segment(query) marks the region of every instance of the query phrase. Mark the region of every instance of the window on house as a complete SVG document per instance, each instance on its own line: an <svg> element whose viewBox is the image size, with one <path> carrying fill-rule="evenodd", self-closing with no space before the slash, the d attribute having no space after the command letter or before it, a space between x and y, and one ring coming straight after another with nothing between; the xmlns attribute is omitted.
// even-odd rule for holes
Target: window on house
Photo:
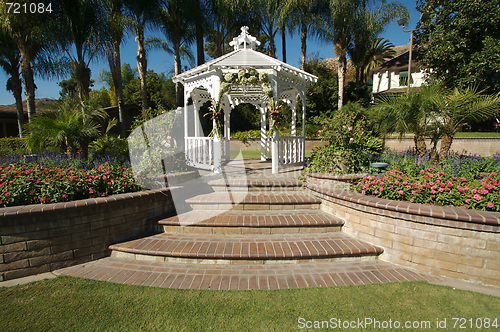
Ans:
<svg viewBox="0 0 500 332"><path fill-rule="evenodd" d="M400 72L399 75L399 85L402 86L407 86L408 84L408 73L407 71L405 72ZM411 79L410 84L414 84L412 76Z"/></svg>

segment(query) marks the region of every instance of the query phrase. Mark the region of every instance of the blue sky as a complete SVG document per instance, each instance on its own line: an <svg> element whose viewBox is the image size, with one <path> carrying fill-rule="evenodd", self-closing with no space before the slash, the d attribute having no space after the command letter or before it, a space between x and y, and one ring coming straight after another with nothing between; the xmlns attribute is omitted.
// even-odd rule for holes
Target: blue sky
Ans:
<svg viewBox="0 0 500 332"><path fill-rule="evenodd" d="M158 72L163 72L168 73L172 71L174 65L173 56L165 53L164 51L153 51L148 54L148 68ZM35 93L37 98L45 98L58 99L60 88L58 85L59 79L51 80L50 81L35 77L35 83L38 87ZM332 44L321 42L313 38L309 38L307 46L307 54L317 54L319 58L330 58L335 57ZM382 35L384 38L389 39L395 46L407 44L409 41L409 33L404 32L397 22L393 22ZM137 44L134 39L134 36L129 35L122 47L121 59L123 63L129 63L134 69L136 65ZM300 66L300 39L297 34L287 39L287 62L292 65L298 67ZM7 75L0 69L0 105L7 105L14 104L15 100L12 94L5 89L7 79ZM410 10L411 20L408 28L414 28L419 19L420 14L416 9L416 0L399 0ZM100 69L104 69L109 70L106 58L91 64L92 79L96 80L98 78ZM281 55L281 38L276 38L276 43L278 59L282 60ZM96 82L94 89L102 88L102 83Z"/></svg>

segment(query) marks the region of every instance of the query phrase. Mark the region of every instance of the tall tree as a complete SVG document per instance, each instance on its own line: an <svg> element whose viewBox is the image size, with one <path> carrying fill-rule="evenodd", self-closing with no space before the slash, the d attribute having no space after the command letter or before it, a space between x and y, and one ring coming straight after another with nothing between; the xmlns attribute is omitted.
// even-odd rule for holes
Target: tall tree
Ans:
<svg viewBox="0 0 500 332"><path fill-rule="evenodd" d="M109 34L109 41L106 48L106 52L110 68L110 72L112 77L117 98L118 112L119 116L120 132L121 139L126 137L126 129L124 121L123 110L124 101L123 98L123 89L121 67L121 57L120 46L122 42L124 33L124 22L122 13L123 5L123 0L108 0L107 4L108 8Z"/></svg>
<svg viewBox="0 0 500 332"><path fill-rule="evenodd" d="M158 25L159 4L158 0L124 0L126 14L131 20L133 33L136 35L136 40L138 44L137 57L137 66L141 83L142 105L143 110L148 108L148 103L146 83L147 67L147 54L145 44L146 41L145 36L145 32L147 28L156 28Z"/></svg>
<svg viewBox="0 0 500 332"><path fill-rule="evenodd" d="M371 7L368 0L330 0L330 10L328 14L319 29L321 38L334 43L334 50L339 59L338 71L339 87L338 110L343 106L345 75L347 67L347 58L348 52L362 66L363 60L371 41L379 35L390 21L398 17L408 16L407 8L397 2L393 2L387 3L383 0L380 6L373 6Z"/></svg>
<svg viewBox="0 0 500 332"><path fill-rule="evenodd" d="M268 42L268 52L270 56L276 58L276 52L275 37L278 32L280 28L279 22L280 12L281 9L279 0L254 0L253 5L256 16L260 19L260 23L262 28L262 31L266 38Z"/></svg>
<svg viewBox="0 0 500 332"><path fill-rule="evenodd" d="M105 39L108 33L108 26L106 18L106 11L102 3L97 0L57 0L61 9L59 42L68 60L71 64L71 70L72 76L76 79L78 95L83 109L84 102L89 98L91 79L91 71L89 67L90 63L104 52Z"/></svg>
<svg viewBox="0 0 500 332"><path fill-rule="evenodd" d="M17 116L19 133L19 137L23 137L23 132L24 116L22 100L22 83L20 73L21 56L19 51L15 42L11 37L4 29L0 29L0 66L10 77L8 78L6 88L13 93L16 103Z"/></svg>
<svg viewBox="0 0 500 332"><path fill-rule="evenodd" d="M457 87L464 89L471 85L479 85L479 89L485 89L490 93L500 92L500 6L498 1L484 0L471 1L467 0L442 1L436 0L418 0L417 7L421 12L430 14L430 19L418 23L415 35L415 45L420 63L426 68L431 69L429 73L430 77L443 83L449 87Z"/></svg>
<svg viewBox="0 0 500 332"><path fill-rule="evenodd" d="M162 0L163 9L160 18L162 29L167 38L172 44L174 55L174 74L176 75L180 74L182 69L181 64L181 47L190 45L195 40L195 23L190 15L190 11L196 3L191 0ZM184 106L182 91L180 83L176 83L176 102L177 106Z"/></svg>
<svg viewBox="0 0 500 332"><path fill-rule="evenodd" d="M51 21L51 12L45 10L40 13L38 12L33 14L21 12L16 13L12 5L19 4L21 8L24 5L30 6L30 2L26 0L21 0L14 3L0 2L0 25L13 39L20 53L21 59L21 72L24 89L27 102L28 120L31 121L35 113L35 85L32 64L35 59L37 54L42 50L44 32L47 32L46 24ZM41 0L39 3L45 4L43 8L53 10L53 7L47 5L51 2L47 0Z"/></svg>
<svg viewBox="0 0 500 332"><path fill-rule="evenodd" d="M316 31L316 27L318 27L321 20L321 14L327 10L327 5L325 0L285 0L280 15L280 25L283 25L286 20L289 19L291 24L298 27L300 32L301 48L301 69L304 69L307 55L307 37Z"/></svg>

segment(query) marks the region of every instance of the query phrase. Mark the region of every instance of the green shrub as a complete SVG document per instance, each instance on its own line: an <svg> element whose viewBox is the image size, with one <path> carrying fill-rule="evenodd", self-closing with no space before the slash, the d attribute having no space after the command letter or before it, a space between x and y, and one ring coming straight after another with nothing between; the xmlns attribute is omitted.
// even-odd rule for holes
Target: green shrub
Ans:
<svg viewBox="0 0 500 332"><path fill-rule="evenodd" d="M0 138L0 156L21 155L27 154L27 151L25 147L25 140L24 138L14 137L7 137L3 138Z"/></svg>

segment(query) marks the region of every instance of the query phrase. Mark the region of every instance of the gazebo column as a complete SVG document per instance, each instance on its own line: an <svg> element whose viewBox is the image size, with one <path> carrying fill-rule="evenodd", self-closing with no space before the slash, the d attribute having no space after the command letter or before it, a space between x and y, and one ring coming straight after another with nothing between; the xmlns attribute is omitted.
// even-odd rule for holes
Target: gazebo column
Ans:
<svg viewBox="0 0 500 332"><path fill-rule="evenodd" d="M296 101L291 103L292 118L291 121L291 136L296 136L296 117L297 119L296 104L297 104Z"/></svg>
<svg viewBox="0 0 500 332"><path fill-rule="evenodd" d="M230 127L230 117L231 111L230 107L226 107L224 110L224 135L225 151L225 155L226 161L230 161L230 132L231 134Z"/></svg>
<svg viewBox="0 0 500 332"><path fill-rule="evenodd" d="M267 139L266 122L266 118L267 108L263 107L260 107L261 123L261 160L266 160L267 158Z"/></svg>
<svg viewBox="0 0 500 332"><path fill-rule="evenodd" d="M304 91L301 93L302 97L302 138L303 136L302 145L302 160L306 161L305 160L305 133L306 113L306 107L305 92L305 88Z"/></svg>

